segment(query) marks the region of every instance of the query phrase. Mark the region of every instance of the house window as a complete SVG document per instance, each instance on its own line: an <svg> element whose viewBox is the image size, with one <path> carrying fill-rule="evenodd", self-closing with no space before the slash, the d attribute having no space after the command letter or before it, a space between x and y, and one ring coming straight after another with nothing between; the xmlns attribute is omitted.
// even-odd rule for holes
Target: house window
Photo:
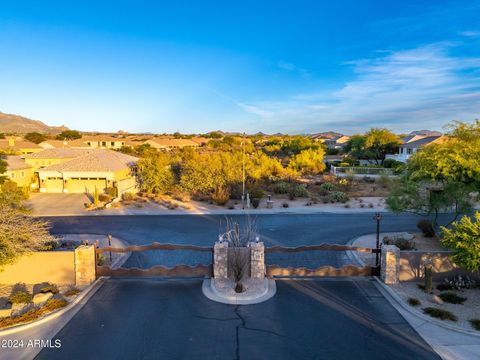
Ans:
<svg viewBox="0 0 480 360"><path fill-rule="evenodd" d="M102 143L103 148L104 147L106 147L106 143L104 140Z"/></svg>
<svg viewBox="0 0 480 360"><path fill-rule="evenodd" d="M412 148L408 148L407 150L407 154L412 154Z"/></svg>
<svg viewBox="0 0 480 360"><path fill-rule="evenodd" d="M115 142L111 142L111 146L114 147L115 146Z"/></svg>
<svg viewBox="0 0 480 360"><path fill-rule="evenodd" d="M21 175L22 178L25 177L25 172L23 171L22 170Z"/></svg>
<svg viewBox="0 0 480 360"><path fill-rule="evenodd" d="M14 179L15 177L15 173L12 172L11 174L11 178Z"/></svg>

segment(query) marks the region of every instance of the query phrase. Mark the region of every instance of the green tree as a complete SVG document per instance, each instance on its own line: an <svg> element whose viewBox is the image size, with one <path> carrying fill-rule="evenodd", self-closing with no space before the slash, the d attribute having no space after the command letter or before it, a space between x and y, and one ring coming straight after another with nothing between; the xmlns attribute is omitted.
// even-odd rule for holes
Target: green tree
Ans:
<svg viewBox="0 0 480 360"><path fill-rule="evenodd" d="M5 134L4 133L0 133L0 139L5 139Z"/></svg>
<svg viewBox="0 0 480 360"><path fill-rule="evenodd" d="M8 165L7 162L0 157L0 184L1 184L5 181L6 177L4 174L6 173Z"/></svg>
<svg viewBox="0 0 480 360"><path fill-rule="evenodd" d="M3 209L7 207L12 208L21 208L22 202L28 198L28 193L21 188L20 189L14 181L6 180L0 187L0 209Z"/></svg>
<svg viewBox="0 0 480 360"><path fill-rule="evenodd" d="M365 150L371 153L373 158L378 165L383 165L383 161L385 160L386 154L393 153L400 144L401 143L399 137L386 129L380 128L373 128L365 134Z"/></svg>
<svg viewBox="0 0 480 360"><path fill-rule="evenodd" d="M32 132L28 133L24 136L25 140L38 144L46 140L47 139L46 136L40 133L36 132Z"/></svg>
<svg viewBox="0 0 480 360"><path fill-rule="evenodd" d="M65 130L56 136L57 141L58 140L71 140L80 139L82 136L80 132L75 130Z"/></svg>
<svg viewBox="0 0 480 360"><path fill-rule="evenodd" d="M158 152L150 153L139 161L137 165L142 189L143 190L149 193L163 194L171 189L175 181L171 166L169 154Z"/></svg>
<svg viewBox="0 0 480 360"><path fill-rule="evenodd" d="M455 263L470 271L480 271L480 213L477 211L474 215L473 221L470 216L463 216L460 221L452 223L452 228L441 227L443 235L441 241L441 245L455 250L455 254L452 256Z"/></svg>
<svg viewBox="0 0 480 360"><path fill-rule="evenodd" d="M301 151L299 154L293 156L289 162L288 167L294 169L303 173L313 174L317 174L323 172L326 166L323 161L324 156L325 152L322 147L317 149L309 149Z"/></svg>

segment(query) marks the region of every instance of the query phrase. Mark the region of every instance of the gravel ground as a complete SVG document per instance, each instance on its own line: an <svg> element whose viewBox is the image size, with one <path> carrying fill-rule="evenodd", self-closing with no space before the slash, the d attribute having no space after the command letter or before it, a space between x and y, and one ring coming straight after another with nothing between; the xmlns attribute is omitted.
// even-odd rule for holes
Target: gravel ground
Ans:
<svg viewBox="0 0 480 360"><path fill-rule="evenodd" d="M420 312L422 308L429 307L433 307L449 311L458 317L458 321L456 322L445 320L446 322L469 330L473 329L469 321L472 319L480 319L480 289L467 289L463 291L459 291L451 290L459 296L467 298L463 305L446 303L440 305L434 303L430 300L432 296L427 294L417 286L418 282L401 282L401 283L390 286L406 303L410 297L420 300L421 304L420 306L416 307ZM440 291L436 290L436 285L439 283L434 283L434 294L439 295Z"/></svg>
<svg viewBox="0 0 480 360"><path fill-rule="evenodd" d="M0 283L0 309L9 308L8 303L8 299L12 293L16 285L1 285ZM37 285L29 284L24 284L26 289L30 293L34 292L34 286L36 286ZM60 293L62 293L68 289L71 285L66 285L62 286L58 286ZM39 291L36 289L35 294Z"/></svg>

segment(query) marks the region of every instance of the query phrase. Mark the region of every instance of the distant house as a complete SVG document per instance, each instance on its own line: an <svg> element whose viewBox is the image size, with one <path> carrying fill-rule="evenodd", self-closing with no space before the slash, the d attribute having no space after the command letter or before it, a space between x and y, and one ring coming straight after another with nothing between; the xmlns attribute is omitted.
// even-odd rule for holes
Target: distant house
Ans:
<svg viewBox="0 0 480 360"><path fill-rule="evenodd" d="M23 155L38 152L43 150L43 148L36 144L28 141L23 140L20 138L14 137L10 137L6 139L0 139L0 150L8 154L19 154Z"/></svg>
<svg viewBox="0 0 480 360"><path fill-rule="evenodd" d="M51 193L93 193L96 189L100 192L106 192L108 188L115 187L118 191L118 195L128 192L137 192L136 165L138 158L114 151L106 149L61 148L62 149L47 149L41 152L25 156L25 163L33 167L37 176L38 187L40 192Z"/></svg>
<svg viewBox="0 0 480 360"><path fill-rule="evenodd" d="M143 144L147 144L154 148L158 150L162 150L166 151L177 148L190 147L197 147L201 145L199 143L189 139L162 138L157 138L148 140Z"/></svg>
<svg viewBox="0 0 480 360"><path fill-rule="evenodd" d="M89 148L112 149L119 149L124 146L128 146L126 139L103 135L94 135L90 136L86 135L81 137L83 138L72 140L47 140L39 144L42 148L46 149L59 148Z"/></svg>
<svg viewBox="0 0 480 360"><path fill-rule="evenodd" d="M3 159L7 162L7 168L6 175L9 179L13 181L20 187L30 187L33 181L34 177L34 170L32 166L28 164L19 156L8 156Z"/></svg>
<svg viewBox="0 0 480 360"><path fill-rule="evenodd" d="M329 139L325 139L325 141L323 142L327 147L329 149L341 149L346 145L350 138L351 137L344 135L343 135Z"/></svg>
<svg viewBox="0 0 480 360"><path fill-rule="evenodd" d="M401 139L402 143L399 147L398 154L391 154L386 156L386 159L392 159L397 161L406 162L410 156L414 154L423 147L432 144L437 143L441 143L446 141L447 137L438 132L423 131L419 132L415 132L410 134L404 138Z"/></svg>

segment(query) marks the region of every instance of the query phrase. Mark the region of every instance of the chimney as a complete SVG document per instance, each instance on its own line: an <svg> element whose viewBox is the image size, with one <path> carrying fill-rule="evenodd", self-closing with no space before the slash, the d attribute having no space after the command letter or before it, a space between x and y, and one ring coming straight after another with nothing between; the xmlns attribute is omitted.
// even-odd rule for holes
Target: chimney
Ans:
<svg viewBox="0 0 480 360"><path fill-rule="evenodd" d="M8 138L8 146L12 147L15 146L15 139L13 138Z"/></svg>

